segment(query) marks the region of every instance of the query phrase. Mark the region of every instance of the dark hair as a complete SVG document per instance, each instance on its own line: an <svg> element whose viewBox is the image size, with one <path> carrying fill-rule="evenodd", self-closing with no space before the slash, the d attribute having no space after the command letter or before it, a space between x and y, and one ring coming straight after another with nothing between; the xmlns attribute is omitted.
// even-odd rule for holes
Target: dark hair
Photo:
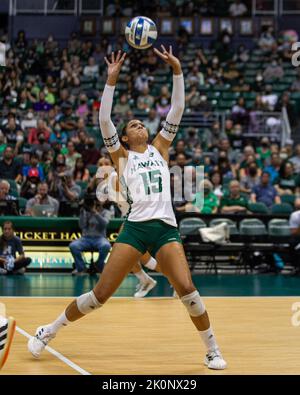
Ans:
<svg viewBox="0 0 300 395"><path fill-rule="evenodd" d="M1 235L0 240L0 250L2 253L7 246L7 242L4 236L5 235ZM13 230L14 230L14 226L12 222L10 221L4 221L2 225L2 229L3 229L5 225L11 225Z"/></svg>
<svg viewBox="0 0 300 395"><path fill-rule="evenodd" d="M5 225L11 225L14 231L14 223L13 225L12 221L6 220L8 221L4 221L1 227L3 228L1 229L3 229Z"/></svg>
<svg viewBox="0 0 300 395"><path fill-rule="evenodd" d="M285 169L287 164L290 164L294 169L294 166L292 162L288 160L284 161L281 165L279 170L279 174L280 178L284 178L285 176Z"/></svg>
<svg viewBox="0 0 300 395"><path fill-rule="evenodd" d="M128 122L125 122L122 126L120 136L120 141L123 146L124 146L124 148L128 149L130 148L128 144L129 143L124 142L122 139L123 136L127 136L127 132L126 131Z"/></svg>

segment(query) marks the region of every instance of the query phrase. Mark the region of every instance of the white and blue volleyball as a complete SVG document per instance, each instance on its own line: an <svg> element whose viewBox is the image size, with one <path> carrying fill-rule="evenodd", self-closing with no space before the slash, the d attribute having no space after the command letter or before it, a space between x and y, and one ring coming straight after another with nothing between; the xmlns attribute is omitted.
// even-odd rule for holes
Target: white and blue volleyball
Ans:
<svg viewBox="0 0 300 395"><path fill-rule="evenodd" d="M152 46L155 41L157 37L157 31L156 24L149 18L142 16L137 16L130 21L127 25L125 29L125 36L128 44L137 49L146 49Z"/></svg>

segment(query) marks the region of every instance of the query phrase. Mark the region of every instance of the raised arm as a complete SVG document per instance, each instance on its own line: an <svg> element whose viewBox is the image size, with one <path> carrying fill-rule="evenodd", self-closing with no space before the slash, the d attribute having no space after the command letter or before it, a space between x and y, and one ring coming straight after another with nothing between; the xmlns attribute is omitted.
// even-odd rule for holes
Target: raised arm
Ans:
<svg viewBox="0 0 300 395"><path fill-rule="evenodd" d="M174 139L178 130L184 109L185 104L185 100L184 81L180 61L173 55L171 45L168 52L162 44L163 53L156 49L154 49L155 53L168 64L172 67L173 71L173 85L171 101L171 107L169 112L166 118L163 128L156 137L153 142L153 144L159 151L164 158L168 161L168 150Z"/></svg>
<svg viewBox="0 0 300 395"><path fill-rule="evenodd" d="M100 127L104 143L114 163L118 167L119 165L119 159L122 157L126 157L129 155L125 149L120 143L117 131L111 119L111 114L113 101L113 97L115 88L121 68L125 58L126 54L121 55L121 51L119 51L115 59L114 51L113 53L112 51L111 62L106 58L105 58L108 68L108 74L106 84L103 92L99 114L99 119Z"/></svg>

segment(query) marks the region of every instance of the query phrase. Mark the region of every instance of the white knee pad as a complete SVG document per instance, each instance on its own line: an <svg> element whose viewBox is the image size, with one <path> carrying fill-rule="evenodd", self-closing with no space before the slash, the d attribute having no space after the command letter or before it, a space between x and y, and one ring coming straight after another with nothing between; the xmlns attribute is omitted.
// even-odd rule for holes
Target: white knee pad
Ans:
<svg viewBox="0 0 300 395"><path fill-rule="evenodd" d="M200 296L198 291L196 290L190 294L186 295L181 298L182 303L184 304L187 309L190 316L195 317L200 316L206 311L205 306Z"/></svg>
<svg viewBox="0 0 300 395"><path fill-rule="evenodd" d="M90 291L90 292L83 294L76 299L76 301L78 309L81 313L85 315L101 307L102 305L97 299L93 291Z"/></svg>

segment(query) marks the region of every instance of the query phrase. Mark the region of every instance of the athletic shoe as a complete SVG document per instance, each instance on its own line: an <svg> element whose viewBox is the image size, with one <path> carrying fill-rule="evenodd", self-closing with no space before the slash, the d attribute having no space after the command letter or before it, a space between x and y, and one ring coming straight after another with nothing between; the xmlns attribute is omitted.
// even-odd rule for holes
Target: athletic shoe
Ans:
<svg viewBox="0 0 300 395"><path fill-rule="evenodd" d="M0 370L4 365L8 357L8 356L12 342L15 331L16 323L15 318L11 317L6 318L1 316L0 319Z"/></svg>
<svg viewBox="0 0 300 395"><path fill-rule="evenodd" d="M227 367L227 363L226 362L223 358L222 355L218 349L207 353L204 362L206 366L210 369L218 370L222 370L226 368Z"/></svg>
<svg viewBox="0 0 300 395"><path fill-rule="evenodd" d="M146 283L139 283L139 286L136 293L135 292L134 297L138 298L142 298L144 297L156 286L157 282L151 278L150 278L148 282Z"/></svg>
<svg viewBox="0 0 300 395"><path fill-rule="evenodd" d="M31 337L28 342L28 349L31 354L36 358L39 358L41 354L47 345L56 335L56 334L50 332L50 325L46 325L38 328L37 329L34 337Z"/></svg>
<svg viewBox="0 0 300 395"><path fill-rule="evenodd" d="M81 276L86 275L88 274L87 270L79 271L76 269L74 270L73 270L71 274L74 276Z"/></svg>

